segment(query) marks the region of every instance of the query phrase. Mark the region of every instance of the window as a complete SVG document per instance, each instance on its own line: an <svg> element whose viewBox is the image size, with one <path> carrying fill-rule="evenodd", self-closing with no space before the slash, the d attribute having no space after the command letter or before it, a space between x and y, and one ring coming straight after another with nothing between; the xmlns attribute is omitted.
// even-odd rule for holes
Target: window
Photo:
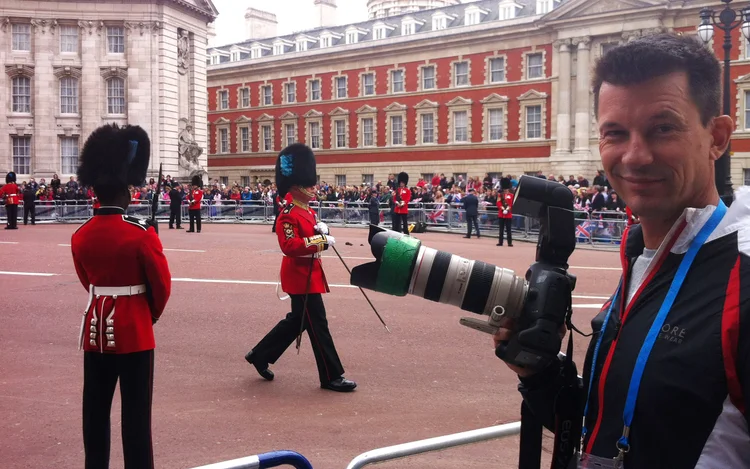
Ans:
<svg viewBox="0 0 750 469"><path fill-rule="evenodd" d="M320 46L321 48L325 48L330 47L331 43L331 37L329 36L321 36L320 39Z"/></svg>
<svg viewBox="0 0 750 469"><path fill-rule="evenodd" d="M78 114L78 79L71 77L63 77L60 81L60 114Z"/></svg>
<svg viewBox="0 0 750 469"><path fill-rule="evenodd" d="M321 84L319 79L315 79L310 81L310 100L315 101L321 100Z"/></svg>
<svg viewBox="0 0 750 469"><path fill-rule="evenodd" d="M353 44L358 42L359 36L358 32L354 31L350 32L346 32L346 43L349 44Z"/></svg>
<svg viewBox="0 0 750 469"><path fill-rule="evenodd" d="M489 60L490 70L490 83L505 82L505 58L493 58Z"/></svg>
<svg viewBox="0 0 750 469"><path fill-rule="evenodd" d="M503 121L504 113L503 109L489 109L489 141L496 141L503 140L504 133L503 128Z"/></svg>
<svg viewBox="0 0 750 469"><path fill-rule="evenodd" d="M468 111L456 111L453 116L454 122L454 142L468 142Z"/></svg>
<svg viewBox="0 0 750 469"><path fill-rule="evenodd" d="M515 5L511 5L507 6L503 6L500 8L499 15L499 19L502 20L512 19L516 17L516 9Z"/></svg>
<svg viewBox="0 0 750 469"><path fill-rule="evenodd" d="M211 58L211 64L214 65L219 64L220 62L220 56L218 55L212 55Z"/></svg>
<svg viewBox="0 0 750 469"><path fill-rule="evenodd" d="M421 114L422 144L430 144L435 143L434 128L434 114Z"/></svg>
<svg viewBox="0 0 750 469"><path fill-rule="evenodd" d="M229 185L229 181L228 176L222 176L218 179L220 179L220 183L225 186L227 186Z"/></svg>
<svg viewBox="0 0 750 469"><path fill-rule="evenodd" d="M743 169L744 183L743 185L748 186L750 186L750 169Z"/></svg>
<svg viewBox="0 0 750 469"><path fill-rule="evenodd" d="M261 88L262 92L263 100L263 105L272 105L272 89L271 85L266 85Z"/></svg>
<svg viewBox="0 0 750 469"><path fill-rule="evenodd" d="M744 92L745 100L745 111L744 118L745 116L744 124L744 128L746 129L750 129L750 91L746 91Z"/></svg>
<svg viewBox="0 0 750 469"><path fill-rule="evenodd" d="M480 23L480 12L475 10L476 11L467 11L465 14L465 25L475 25Z"/></svg>
<svg viewBox="0 0 750 469"><path fill-rule="evenodd" d="M287 146L292 144L296 142L296 129L294 124L285 124L285 128L286 144Z"/></svg>
<svg viewBox="0 0 750 469"><path fill-rule="evenodd" d="M298 52L302 51L306 51L307 49L308 44L306 39L298 39L296 42L296 51Z"/></svg>
<svg viewBox="0 0 750 469"><path fill-rule="evenodd" d="M31 157L30 148L31 137L19 137L15 136L12 137L13 143L13 171L18 174L31 174L30 168L31 164Z"/></svg>
<svg viewBox="0 0 750 469"><path fill-rule="evenodd" d="M229 99L228 90L222 90L219 92L220 104L220 109L228 109L229 107Z"/></svg>
<svg viewBox="0 0 750 469"><path fill-rule="evenodd" d="M63 174L75 174L77 170L79 162L79 142L78 137L61 137L60 142L60 150L62 166L61 169Z"/></svg>
<svg viewBox="0 0 750 469"><path fill-rule="evenodd" d="M374 118L363 118L362 121L362 146L374 146Z"/></svg>
<svg viewBox="0 0 750 469"><path fill-rule="evenodd" d="M454 64L455 86L466 86L469 84L468 67L468 62L459 62Z"/></svg>
<svg viewBox="0 0 750 469"><path fill-rule="evenodd" d="M337 98L347 98L347 77L335 77L336 95Z"/></svg>
<svg viewBox="0 0 750 469"><path fill-rule="evenodd" d="M78 49L78 34L79 28L76 26L64 25L60 27L60 53L77 53Z"/></svg>
<svg viewBox="0 0 750 469"><path fill-rule="evenodd" d="M392 88L392 93L404 92L404 74L403 70L395 70L391 72Z"/></svg>
<svg viewBox="0 0 750 469"><path fill-rule="evenodd" d="M240 60L240 52L238 51L234 51L232 52L231 53L231 61L235 62Z"/></svg>
<svg viewBox="0 0 750 469"><path fill-rule="evenodd" d="M219 131L219 153L229 153L229 147L228 128L220 128Z"/></svg>
<svg viewBox="0 0 750 469"><path fill-rule="evenodd" d="M372 174L363 174L362 177L362 183L365 185L369 186L373 186L374 184L374 175Z"/></svg>
<svg viewBox="0 0 750 469"><path fill-rule="evenodd" d="M241 152L251 152L250 145L250 130L248 126L244 126L239 128L240 134L240 144Z"/></svg>
<svg viewBox="0 0 750 469"><path fill-rule="evenodd" d="M31 24L12 24L12 51L31 51Z"/></svg>
<svg viewBox="0 0 750 469"><path fill-rule="evenodd" d="M435 30L442 30L447 28L447 19L444 15L439 17L433 17L432 22L432 29Z"/></svg>
<svg viewBox="0 0 750 469"><path fill-rule="evenodd" d="M107 80L107 110L108 114L114 114L121 115L125 114L126 107L125 96L125 82L123 78L114 77Z"/></svg>
<svg viewBox="0 0 750 469"><path fill-rule="evenodd" d="M249 187L250 183L250 177L248 176L241 176L240 178L241 186L244 187Z"/></svg>
<svg viewBox="0 0 750 469"><path fill-rule="evenodd" d="M30 77L18 76L13 78L12 83L12 111L20 113L31 113L31 98Z"/></svg>
<svg viewBox="0 0 750 469"><path fill-rule="evenodd" d="M391 145L403 145L403 120L402 116L390 116L391 132Z"/></svg>
<svg viewBox="0 0 750 469"><path fill-rule="evenodd" d="M363 95L369 96L375 94L374 85L374 73L368 73L363 75L362 76L362 81Z"/></svg>
<svg viewBox="0 0 750 469"><path fill-rule="evenodd" d="M335 132L335 144L336 148L346 148L346 120L334 120Z"/></svg>
<svg viewBox="0 0 750 469"><path fill-rule="evenodd" d="M274 44L273 54L276 55L280 55L284 54L285 47L284 44Z"/></svg>
<svg viewBox="0 0 750 469"><path fill-rule="evenodd" d="M251 48L250 54L252 59L262 58L262 48L258 46L256 46ZM239 52L238 55L239 57Z"/></svg>
<svg viewBox="0 0 750 469"><path fill-rule="evenodd" d="M620 44L611 42L609 43L605 43L601 44L601 50L602 56L606 54L611 50L618 46Z"/></svg>
<svg viewBox="0 0 750 469"><path fill-rule="evenodd" d="M543 53L535 53L533 54L527 54L527 79L543 78Z"/></svg>
<svg viewBox="0 0 750 469"><path fill-rule="evenodd" d="M422 89L425 90L434 89L436 85L435 82L435 66L422 67Z"/></svg>
<svg viewBox="0 0 750 469"><path fill-rule="evenodd" d="M415 23L411 22L406 22L402 24L402 35L411 35L415 33Z"/></svg>
<svg viewBox="0 0 750 469"><path fill-rule="evenodd" d="M244 108L250 107L250 92L249 88L241 88L240 91L240 97L241 107L246 107Z"/></svg>
<svg viewBox="0 0 750 469"><path fill-rule="evenodd" d="M346 185L346 175L335 175L335 182L337 187L345 187Z"/></svg>
<svg viewBox="0 0 750 469"><path fill-rule="evenodd" d="M542 138L541 105L536 105L534 106L528 106L525 108L526 118L526 138L529 139Z"/></svg>
<svg viewBox="0 0 750 469"><path fill-rule="evenodd" d="M125 52L125 35L124 28L120 26L107 26L107 36L108 52L120 54Z"/></svg>
<svg viewBox="0 0 750 469"><path fill-rule="evenodd" d="M294 103L296 100L296 83L292 82L290 83L286 83L285 86L286 102L289 103Z"/></svg>
<svg viewBox="0 0 750 469"><path fill-rule="evenodd" d="M381 26L376 26L374 30L374 37L376 40L383 39L387 37L387 28L383 25Z"/></svg>
<svg viewBox="0 0 750 469"><path fill-rule="evenodd" d="M321 149L320 127L320 123L316 122L309 122L310 136L310 147L313 149Z"/></svg>
<svg viewBox="0 0 750 469"><path fill-rule="evenodd" d="M263 147L263 151L273 151L272 129L270 125L263 125L262 128Z"/></svg>

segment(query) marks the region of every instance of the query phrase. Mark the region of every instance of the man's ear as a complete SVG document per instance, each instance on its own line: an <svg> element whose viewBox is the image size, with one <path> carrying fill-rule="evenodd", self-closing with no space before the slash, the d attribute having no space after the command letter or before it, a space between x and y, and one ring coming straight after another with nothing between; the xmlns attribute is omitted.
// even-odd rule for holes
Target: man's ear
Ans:
<svg viewBox="0 0 750 469"><path fill-rule="evenodd" d="M711 125L712 143L710 150L711 159L714 161L718 160L725 152L730 142L735 126L734 121L728 116L725 115L714 118Z"/></svg>

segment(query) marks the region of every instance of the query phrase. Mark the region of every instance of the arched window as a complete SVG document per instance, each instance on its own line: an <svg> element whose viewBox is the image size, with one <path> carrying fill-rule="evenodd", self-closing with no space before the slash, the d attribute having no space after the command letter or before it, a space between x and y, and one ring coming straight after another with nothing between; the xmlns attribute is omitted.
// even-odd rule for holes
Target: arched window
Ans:
<svg viewBox="0 0 750 469"><path fill-rule="evenodd" d="M116 114L120 115L126 113L125 86L125 82L123 78L113 77L107 80L107 110L108 114Z"/></svg>
<svg viewBox="0 0 750 469"><path fill-rule="evenodd" d="M60 79L60 114L78 114L78 109L79 96L78 91L78 79L74 77L64 77Z"/></svg>
<svg viewBox="0 0 750 469"><path fill-rule="evenodd" d="M12 112L25 113L31 113L31 93L30 78L25 76L17 76L12 79Z"/></svg>

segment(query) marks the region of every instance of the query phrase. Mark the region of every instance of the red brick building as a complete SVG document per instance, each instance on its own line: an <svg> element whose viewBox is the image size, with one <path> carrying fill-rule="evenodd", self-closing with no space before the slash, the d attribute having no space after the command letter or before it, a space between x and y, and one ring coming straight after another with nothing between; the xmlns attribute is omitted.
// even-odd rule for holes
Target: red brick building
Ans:
<svg viewBox="0 0 750 469"><path fill-rule="evenodd" d="M596 59L610 47L639 36L668 29L695 35L700 7L720 7L720 2L651 0L515 0L484 0L307 32L209 49L209 177L244 183L272 178L277 152L293 141L305 142L316 150L319 178L330 183L351 184L384 180L389 173L405 170L415 178L436 172L448 175L520 174L536 172L591 175L598 167L598 136L590 90L590 71ZM740 153L750 150L750 142L743 140L746 120L750 138L750 76L736 83L738 132L732 169L735 185L743 184L743 170L750 161ZM739 77L750 72L749 49L736 30L732 75ZM721 54L721 40L711 45Z"/></svg>

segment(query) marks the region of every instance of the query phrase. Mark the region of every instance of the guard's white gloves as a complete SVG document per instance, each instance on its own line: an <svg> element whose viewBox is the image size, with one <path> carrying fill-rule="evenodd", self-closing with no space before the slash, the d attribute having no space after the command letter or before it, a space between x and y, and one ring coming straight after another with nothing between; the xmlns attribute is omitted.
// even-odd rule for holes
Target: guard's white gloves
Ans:
<svg viewBox="0 0 750 469"><path fill-rule="evenodd" d="M327 235L326 238L326 243L330 246L336 245L335 244L335 238L332 236Z"/></svg>
<svg viewBox="0 0 750 469"><path fill-rule="evenodd" d="M318 222L315 226L315 231L319 233L324 235L328 235L329 231L327 224L323 222Z"/></svg>
<svg viewBox="0 0 750 469"><path fill-rule="evenodd" d="M508 210L503 210L503 214L506 215L508 214Z"/></svg>

